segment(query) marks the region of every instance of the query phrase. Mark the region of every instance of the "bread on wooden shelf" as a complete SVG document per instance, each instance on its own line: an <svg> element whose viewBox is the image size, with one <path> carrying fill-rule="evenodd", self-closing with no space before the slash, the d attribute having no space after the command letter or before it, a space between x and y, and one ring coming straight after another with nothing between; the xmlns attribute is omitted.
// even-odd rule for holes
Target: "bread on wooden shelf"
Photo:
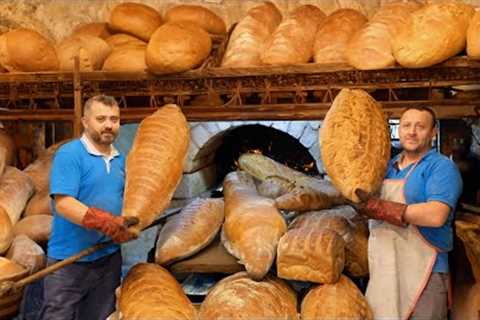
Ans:
<svg viewBox="0 0 480 320"><path fill-rule="evenodd" d="M64 39L57 47L57 53L59 61L59 69L63 71L74 71L75 57L79 56L79 67L80 71L92 71L101 69L105 60L110 53L112 49L106 42L106 41L98 37L86 35L76 36Z"/></svg>
<svg viewBox="0 0 480 320"><path fill-rule="evenodd" d="M111 36L105 39L105 40L114 51L117 49L125 47L140 47L145 49L148 43L135 37L127 34L122 33L118 33Z"/></svg>
<svg viewBox="0 0 480 320"><path fill-rule="evenodd" d="M102 69L104 71L133 72L144 72L148 69L145 60L146 46L139 46L124 46L117 48L111 52L104 62Z"/></svg>
<svg viewBox="0 0 480 320"><path fill-rule="evenodd" d="M468 56L473 59L480 60L480 11L477 11L473 17L471 18L467 32L467 41L466 48Z"/></svg>
<svg viewBox="0 0 480 320"><path fill-rule="evenodd" d="M106 39L112 35L108 28L108 24L104 22L92 22L90 23L84 23L76 26L72 32L72 36L84 36L84 35L97 37L101 38L105 40Z"/></svg>
<svg viewBox="0 0 480 320"><path fill-rule="evenodd" d="M225 23L222 18L215 13L209 9L205 7L197 5L186 4L182 4L173 7L167 10L164 17L165 21L169 22L174 21L184 21L193 22L197 24L202 28L208 32L214 34L226 34L226 27Z"/></svg>

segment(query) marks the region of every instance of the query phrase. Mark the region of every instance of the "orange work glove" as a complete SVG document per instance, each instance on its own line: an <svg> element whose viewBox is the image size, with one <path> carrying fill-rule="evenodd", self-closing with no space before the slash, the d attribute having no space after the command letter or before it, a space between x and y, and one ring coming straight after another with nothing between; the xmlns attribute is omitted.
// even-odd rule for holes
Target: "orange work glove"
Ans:
<svg viewBox="0 0 480 320"><path fill-rule="evenodd" d="M359 213L363 214L373 219L382 220L392 224L400 227L404 227L407 225L403 219L403 217L407 208L406 204L390 201L384 200L377 197L372 196L365 191L361 189L356 189L355 193L361 201L361 203L355 206Z"/></svg>
<svg viewBox="0 0 480 320"><path fill-rule="evenodd" d="M128 226L126 225L124 217L116 216L107 211L93 207L89 207L82 221L82 226L89 229L94 229L103 233L108 236L112 238L113 242L117 243L121 243L129 241L136 238L136 235L132 232L128 230Z"/></svg>

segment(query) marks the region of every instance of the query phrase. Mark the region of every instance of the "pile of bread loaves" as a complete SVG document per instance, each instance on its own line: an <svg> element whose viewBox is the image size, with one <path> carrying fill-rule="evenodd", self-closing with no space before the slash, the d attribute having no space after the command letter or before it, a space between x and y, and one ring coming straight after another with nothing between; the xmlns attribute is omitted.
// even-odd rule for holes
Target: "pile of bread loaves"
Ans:
<svg viewBox="0 0 480 320"><path fill-rule="evenodd" d="M14 29L0 36L0 66L8 72L64 71L72 71L74 67L74 57L78 55L81 71L103 70L108 71L149 71L160 74L186 71L199 66L209 54L212 46L211 34L223 34L227 31L224 21L214 13L206 8L195 5L179 5L168 10L163 18L157 10L144 4L126 2L113 7L108 23L91 23L78 26L70 36L55 45L36 31L27 29Z"/></svg>
<svg viewBox="0 0 480 320"><path fill-rule="evenodd" d="M59 145L55 145L46 150L35 161L22 171L16 168L16 155L15 144L12 138L2 129L0 133L0 282L7 280L18 280L45 267L46 259L44 249L48 241L50 234L52 217L48 192L49 172L53 154ZM16 313L21 297L21 291L19 294L0 299L0 319Z"/></svg>
<svg viewBox="0 0 480 320"><path fill-rule="evenodd" d="M404 67L413 68L428 67L443 61L463 51L466 47L468 55L474 59L480 59L480 12L476 13L473 7L460 1L441 1L423 5L414 0L385 2L369 21L361 12L351 9L340 9L327 16L318 8L312 5L303 5L290 12L283 20L280 12L272 3L267 2L250 10L233 31L222 63L222 67L248 67L264 65L291 65L313 61L317 63L347 63L356 68L365 70L392 67L397 63Z"/></svg>

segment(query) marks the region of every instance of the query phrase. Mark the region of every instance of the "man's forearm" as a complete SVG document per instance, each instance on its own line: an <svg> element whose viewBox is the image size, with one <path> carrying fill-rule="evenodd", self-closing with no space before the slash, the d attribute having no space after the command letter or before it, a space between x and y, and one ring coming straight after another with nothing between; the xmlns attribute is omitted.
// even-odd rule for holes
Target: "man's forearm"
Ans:
<svg viewBox="0 0 480 320"><path fill-rule="evenodd" d="M447 219L449 214L450 210L449 206L441 202L437 201L431 201L427 202L408 205L403 218L405 222L416 225L420 226L429 227L439 227L443 225Z"/></svg>
<svg viewBox="0 0 480 320"><path fill-rule="evenodd" d="M76 224L81 225L86 212L89 208L81 202L70 196L56 195L55 198L55 203L57 212L70 221Z"/></svg>

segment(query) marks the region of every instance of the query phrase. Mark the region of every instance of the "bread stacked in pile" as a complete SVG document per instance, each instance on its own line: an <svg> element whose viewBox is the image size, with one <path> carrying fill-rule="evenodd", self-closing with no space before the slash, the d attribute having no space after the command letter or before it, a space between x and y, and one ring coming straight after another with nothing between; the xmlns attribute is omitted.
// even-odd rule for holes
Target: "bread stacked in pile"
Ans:
<svg viewBox="0 0 480 320"><path fill-rule="evenodd" d="M50 200L48 193L49 174L52 157L58 145L53 146L46 150L31 164L23 170L16 169L16 149L14 141L5 130L0 129L0 270L0 281L9 280L13 281L18 280L45 267L46 261L45 250L50 234L52 219L51 215ZM18 294L4 298L0 298L0 318L9 318L17 312L22 295L20 291Z"/></svg>

